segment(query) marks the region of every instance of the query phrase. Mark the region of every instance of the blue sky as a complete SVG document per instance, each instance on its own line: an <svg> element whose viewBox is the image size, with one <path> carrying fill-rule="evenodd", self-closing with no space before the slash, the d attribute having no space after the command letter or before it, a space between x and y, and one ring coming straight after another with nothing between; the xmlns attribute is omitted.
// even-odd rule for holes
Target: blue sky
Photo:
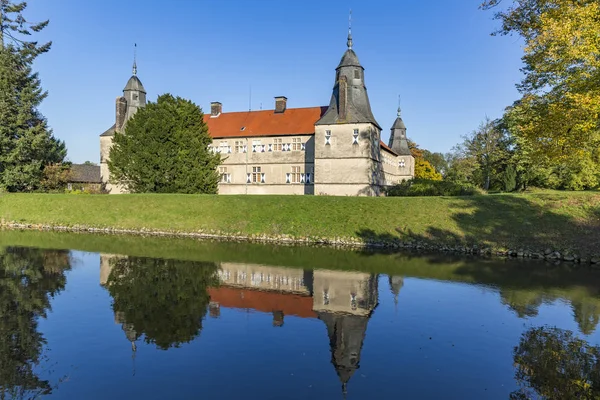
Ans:
<svg viewBox="0 0 600 400"><path fill-rule="evenodd" d="M66 141L71 162L99 161L99 135L114 123L114 102L130 77L134 43L138 44L138 74L153 102L159 94L167 92L190 99L209 112L210 101L221 101L225 112L247 110L249 106L249 88L252 87L252 109L274 108L273 96L288 96L288 108L328 105L334 80L334 70L346 48L348 10L352 7L354 48L365 70L365 80L374 114L383 129L382 137L386 142L396 113L398 94L402 95L402 110L409 137L428 150L446 152L487 116L495 118L519 96L514 86L520 79L522 45L516 37L493 37L489 35L498 25L490 12L477 9L482 0L327 1L247 0L171 0L167 2L151 0L112 0L92 1L70 0L30 0L26 16L31 20L50 19L50 25L37 39L54 41L52 50L38 59L35 65L49 96L40 107L57 137Z"/></svg>

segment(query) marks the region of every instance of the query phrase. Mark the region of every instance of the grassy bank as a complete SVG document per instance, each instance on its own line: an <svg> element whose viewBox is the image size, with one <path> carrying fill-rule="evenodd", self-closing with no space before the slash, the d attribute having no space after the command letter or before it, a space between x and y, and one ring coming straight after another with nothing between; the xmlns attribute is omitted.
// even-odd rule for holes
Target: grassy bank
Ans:
<svg viewBox="0 0 600 400"><path fill-rule="evenodd" d="M158 195L95 196L27 194L0 194L0 218L4 223L11 222L59 226L76 226L176 232L216 232L235 235L288 235L296 238L311 237L388 241L397 240L453 245L480 245L495 248L527 248L537 251L550 247L554 249L565 249L588 254L600 252L600 192L571 193L551 192L531 194L474 196L462 198L429 197L415 198L375 198L296 196L236 196Z"/></svg>

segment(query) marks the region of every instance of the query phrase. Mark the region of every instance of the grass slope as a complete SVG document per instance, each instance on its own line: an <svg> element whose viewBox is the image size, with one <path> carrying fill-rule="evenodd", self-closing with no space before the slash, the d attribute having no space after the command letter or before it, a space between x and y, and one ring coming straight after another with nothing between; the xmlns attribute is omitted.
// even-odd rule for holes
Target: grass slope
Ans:
<svg viewBox="0 0 600 400"><path fill-rule="evenodd" d="M500 248L527 248L538 250L548 247L591 253L600 251L600 192L550 192L532 194L476 196L461 198L432 197L386 198L300 196L220 196L198 195L139 195L105 196L30 194L0 194L0 221L20 223L155 230L177 232L211 231L232 234L290 235L296 237L304 237L419 240L443 244L477 244Z"/></svg>

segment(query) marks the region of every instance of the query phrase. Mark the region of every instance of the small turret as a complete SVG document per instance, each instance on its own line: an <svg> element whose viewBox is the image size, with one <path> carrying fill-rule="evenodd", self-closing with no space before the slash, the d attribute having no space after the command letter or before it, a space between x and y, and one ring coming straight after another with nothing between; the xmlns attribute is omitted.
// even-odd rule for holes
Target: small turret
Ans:
<svg viewBox="0 0 600 400"><path fill-rule="evenodd" d="M129 120L137 111L140 108L146 106L146 95L147 93L141 81L137 76L137 57L136 50L134 50L134 58L132 71L132 75L128 81L123 91L123 96L127 103L127 109L125 121ZM135 49L137 49L137 45L135 45Z"/></svg>
<svg viewBox="0 0 600 400"><path fill-rule="evenodd" d="M401 117L401 109L399 105L397 113L397 117L391 129L391 133L389 143L389 147L395 152L399 155L403 156L407 156L411 155L409 147L406 133L407 129Z"/></svg>

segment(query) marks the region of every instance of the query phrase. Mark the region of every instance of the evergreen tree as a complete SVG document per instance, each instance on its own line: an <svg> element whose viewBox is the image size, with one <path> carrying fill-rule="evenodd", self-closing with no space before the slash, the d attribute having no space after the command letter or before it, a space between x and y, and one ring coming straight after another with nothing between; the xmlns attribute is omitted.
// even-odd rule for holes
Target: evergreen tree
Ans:
<svg viewBox="0 0 600 400"><path fill-rule="evenodd" d="M517 175L515 167L511 164L507 166L506 170L505 170L502 178L505 191L510 192L514 191L516 187L517 183L516 179Z"/></svg>
<svg viewBox="0 0 600 400"><path fill-rule="evenodd" d="M159 97L156 103L151 102L137 112L126 124L125 132L115 134L108 164L113 182L122 185L128 190L135 193L217 193L219 176L216 169L220 162L220 155L211 153L208 148L212 142L200 108L191 101L165 94Z"/></svg>
<svg viewBox="0 0 600 400"><path fill-rule="evenodd" d="M40 371L47 368L44 355L46 340L38 328L39 320L45 317L50 307L51 298L64 289L66 281L65 271L71 268L71 261L68 250L43 250L28 248L9 247L0 249L0 399L37 398L44 394L51 394L54 385Z"/></svg>
<svg viewBox="0 0 600 400"><path fill-rule="evenodd" d="M207 288L218 286L217 267L215 263L136 257L124 257L111 260L111 271L106 286L113 299L113 311L122 317L132 335L131 339L137 339L143 334L146 342L155 344L158 348L166 350L172 347L178 347L195 339L202 331L202 321L205 317L210 299Z"/></svg>
<svg viewBox="0 0 600 400"><path fill-rule="evenodd" d="M27 6L25 2L15 4L8 0L0 0L0 190L15 191L31 191L39 188L45 166L50 164L62 162L67 154L64 143L54 138L46 120L37 109L40 104L47 95L42 89L38 74L32 72L31 65L37 56L48 51L51 43L40 45L36 42L26 41L19 38L41 30L48 25L48 20L38 24L29 24L21 14Z"/></svg>

